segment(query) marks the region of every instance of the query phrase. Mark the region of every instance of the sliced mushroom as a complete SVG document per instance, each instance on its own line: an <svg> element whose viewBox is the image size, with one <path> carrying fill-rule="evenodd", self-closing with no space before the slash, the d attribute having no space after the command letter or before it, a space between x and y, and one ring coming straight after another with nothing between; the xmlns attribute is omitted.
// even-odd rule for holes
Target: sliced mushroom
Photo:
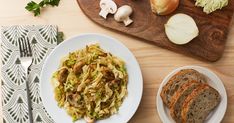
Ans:
<svg viewBox="0 0 234 123"><path fill-rule="evenodd" d="M67 77L69 73L67 68L63 68L59 70L58 75L58 81L62 84L66 82Z"/></svg>
<svg viewBox="0 0 234 123"><path fill-rule="evenodd" d="M124 5L119 8L118 9L114 16L114 19L118 22L123 22L125 25L126 26L130 25L133 21L134 20L131 20L129 16L131 15L133 11L131 7L127 5Z"/></svg>
<svg viewBox="0 0 234 123"><path fill-rule="evenodd" d="M114 14L117 10L117 6L115 2L111 0L101 0L100 3L101 10L99 14L101 16L106 19L107 16L110 12L110 14Z"/></svg>

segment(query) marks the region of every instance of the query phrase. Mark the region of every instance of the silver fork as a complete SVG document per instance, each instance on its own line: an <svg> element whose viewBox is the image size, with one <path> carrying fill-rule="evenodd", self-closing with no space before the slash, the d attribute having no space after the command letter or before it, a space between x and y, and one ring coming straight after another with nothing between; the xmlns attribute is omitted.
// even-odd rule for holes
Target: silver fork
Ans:
<svg viewBox="0 0 234 123"><path fill-rule="evenodd" d="M21 38L18 43L19 43L20 56L21 64L23 67L25 71L26 85L27 96L28 104L29 121L31 123L33 123L32 114L31 102L30 95L29 87L28 78L28 69L32 63L32 52L29 40L24 38Z"/></svg>

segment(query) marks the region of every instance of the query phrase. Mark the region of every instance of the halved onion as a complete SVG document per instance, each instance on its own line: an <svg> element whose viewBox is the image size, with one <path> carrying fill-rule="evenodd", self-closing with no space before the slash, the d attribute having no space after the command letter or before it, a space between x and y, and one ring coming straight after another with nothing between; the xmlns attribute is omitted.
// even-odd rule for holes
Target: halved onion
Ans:
<svg viewBox="0 0 234 123"><path fill-rule="evenodd" d="M170 41L176 44L183 45L181 44L185 44L189 42L199 35L199 31L197 26L195 22L192 17L189 16L185 14L177 14L173 16L172 16L165 25L165 31L167 36Z"/></svg>

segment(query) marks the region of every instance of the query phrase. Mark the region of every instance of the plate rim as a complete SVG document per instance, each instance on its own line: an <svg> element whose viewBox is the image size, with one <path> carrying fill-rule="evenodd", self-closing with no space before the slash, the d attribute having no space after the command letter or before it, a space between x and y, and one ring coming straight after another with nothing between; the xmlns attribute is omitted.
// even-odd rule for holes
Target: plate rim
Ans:
<svg viewBox="0 0 234 123"><path fill-rule="evenodd" d="M179 71L183 69L193 69L197 70L199 69L205 71L206 71L213 76L218 80L221 85L221 87L220 87L223 92L223 97L224 95L223 102L225 103L224 106L222 106L224 110L218 115L219 117L215 119L219 121L217 122L220 123L224 117L227 109L227 102L228 104L227 96L227 92L222 80L218 77L218 75L213 72L213 71L208 68L196 65L188 65L186 66L178 67L170 71L164 78L160 84L160 85L157 91L156 92L156 104L157 112L161 121L164 123L167 123L174 122L169 119L166 113L162 112L163 108L168 108L166 107L165 107L163 103L160 95L162 88L167 82L166 80L170 79L168 78L174 75ZM222 100L220 103L221 104ZM162 107L161 105L162 103Z"/></svg>
<svg viewBox="0 0 234 123"><path fill-rule="evenodd" d="M65 43L78 37L87 36L92 36L103 37L109 39L122 47L128 50L130 57L131 55L134 59L134 62L135 60L137 66L136 66L139 71L138 71L140 76L138 76L139 83L141 88L139 88L140 94L139 98L138 96L139 101L136 103L136 107L131 112L131 114L128 118L124 117L124 122L127 122L134 116L138 109L140 105L142 99L144 86L143 82L143 76L141 68L139 62L138 63L137 59L130 49L126 46L119 40L110 36L106 35L107 34L95 33L82 33L72 36L71 37L66 39L56 46L55 47L49 54L45 59L45 60L42 67L39 78L42 80L42 75L43 71L47 71L45 69L45 65L48 61L49 59L59 47L62 47ZM47 110L47 109L44 103L42 93L44 93L40 90L42 90L42 85L40 81L39 87L40 93L39 93L42 100L42 103L46 110L48 114L50 114ZM81 119L77 121L79 122ZM101 121L97 121L98 123ZM51 118L53 119L52 115ZM107 52L109 52L108 50Z"/></svg>

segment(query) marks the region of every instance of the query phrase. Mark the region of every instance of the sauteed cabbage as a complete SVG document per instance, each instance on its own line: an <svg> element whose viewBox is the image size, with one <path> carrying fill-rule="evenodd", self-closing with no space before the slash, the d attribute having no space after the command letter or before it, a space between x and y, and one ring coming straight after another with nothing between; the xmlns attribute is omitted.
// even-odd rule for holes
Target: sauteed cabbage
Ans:
<svg viewBox="0 0 234 123"><path fill-rule="evenodd" d="M99 44L92 44L81 50L69 53L67 57L63 58L61 64L59 68L53 75L52 79L52 83L54 87L55 98L58 103L58 106L65 109L68 114L72 117L73 121L75 121L81 118L87 118L92 121L109 117L117 112L127 94L127 89L128 75L125 67L125 63L121 59L114 56L110 53L106 53L105 51L100 48Z"/></svg>

